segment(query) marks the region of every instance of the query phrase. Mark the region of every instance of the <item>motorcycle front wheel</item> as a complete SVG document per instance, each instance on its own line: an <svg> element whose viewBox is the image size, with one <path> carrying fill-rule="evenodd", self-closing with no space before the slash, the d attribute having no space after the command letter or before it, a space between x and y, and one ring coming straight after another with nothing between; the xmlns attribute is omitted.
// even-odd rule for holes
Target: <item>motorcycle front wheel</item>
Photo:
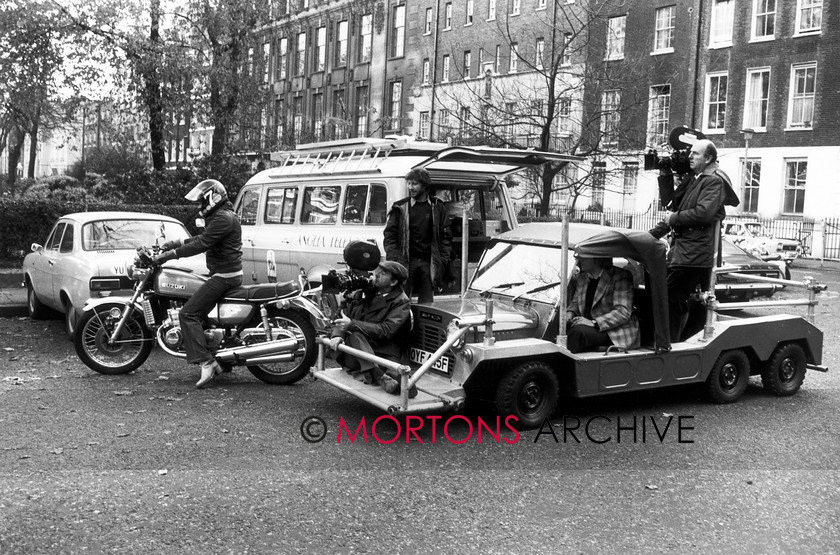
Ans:
<svg viewBox="0 0 840 555"><path fill-rule="evenodd" d="M317 355L317 350L315 342L315 329L306 315L294 310L277 309L269 312L269 320L274 337L293 336L298 340L298 346L292 361L260 364L247 366L248 370L261 381L274 385L286 385L294 383L305 377L314 363ZM253 344L261 342L252 339L249 343Z"/></svg>
<svg viewBox="0 0 840 555"><path fill-rule="evenodd" d="M78 356L86 366L99 373L109 375L125 374L138 368L148 357L152 348L152 334L141 320L134 318L128 320L114 343L110 343L109 339L120 319L110 316L110 310L115 307L122 311L123 305L105 305L86 312L79 318L74 334L74 345Z"/></svg>

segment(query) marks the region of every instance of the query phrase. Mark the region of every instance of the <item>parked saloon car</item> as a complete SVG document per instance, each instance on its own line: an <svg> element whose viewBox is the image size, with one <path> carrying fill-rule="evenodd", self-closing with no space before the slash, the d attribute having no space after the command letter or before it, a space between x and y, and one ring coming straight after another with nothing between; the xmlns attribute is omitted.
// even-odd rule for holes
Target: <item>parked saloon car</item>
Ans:
<svg viewBox="0 0 840 555"><path fill-rule="evenodd" d="M157 241L188 238L190 234L182 223L168 216L129 212L89 212L69 214L61 217L52 229L44 244L33 243L29 254L24 258L23 271L27 295L29 317L36 319L47 318L53 310L64 314L67 333L71 336L78 315L88 298L116 294L130 294L133 282L126 276L126 267L133 259L137 246L152 246ZM167 262L202 273L207 271L201 255L189 259Z"/></svg>
<svg viewBox="0 0 840 555"><path fill-rule="evenodd" d="M782 260L790 264L805 252L801 240L778 238L771 233L758 221L746 220L726 220L724 224L724 237L728 239L748 252L764 260Z"/></svg>
<svg viewBox="0 0 840 555"><path fill-rule="evenodd" d="M765 261L745 251L726 239L723 239L722 255L724 267L736 267L737 273L782 279L790 279L790 272L785 263L779 260L775 261ZM719 274L715 290L716 297L722 302L735 302L746 301L755 297L770 297L776 292L784 289L783 285L759 282L749 282L744 280L732 278L726 274Z"/></svg>

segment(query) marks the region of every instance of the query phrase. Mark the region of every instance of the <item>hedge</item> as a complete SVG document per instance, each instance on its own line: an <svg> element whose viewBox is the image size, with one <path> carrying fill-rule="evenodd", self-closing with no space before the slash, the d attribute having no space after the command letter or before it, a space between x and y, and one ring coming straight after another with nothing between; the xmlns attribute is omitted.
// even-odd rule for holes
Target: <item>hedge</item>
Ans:
<svg viewBox="0 0 840 555"><path fill-rule="evenodd" d="M30 251L30 247L33 242L43 244L57 219L66 214L78 212L112 211L127 211L166 215L177 219L183 223L192 234L198 233L195 226L196 210L195 205L164 205L160 204L140 205L130 205L110 203L98 203L64 202L52 200L9 200L0 198L0 258L20 259Z"/></svg>

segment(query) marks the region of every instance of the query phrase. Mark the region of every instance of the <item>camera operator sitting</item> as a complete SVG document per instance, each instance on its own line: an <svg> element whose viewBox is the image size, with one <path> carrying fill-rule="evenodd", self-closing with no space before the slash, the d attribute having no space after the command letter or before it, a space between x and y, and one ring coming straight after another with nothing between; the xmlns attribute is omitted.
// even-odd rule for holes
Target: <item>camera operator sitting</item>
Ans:
<svg viewBox="0 0 840 555"><path fill-rule="evenodd" d="M329 345L335 351L340 343L397 362L402 362L410 330L410 301L401 288L409 273L402 264L394 261L382 261L374 271L373 280L369 287L355 291L347 300L340 318L335 320ZM399 393L399 376L394 373L388 374L374 363L342 352L337 352L336 361L359 379L369 384L379 384L390 393ZM416 396L416 388L411 388L410 397Z"/></svg>

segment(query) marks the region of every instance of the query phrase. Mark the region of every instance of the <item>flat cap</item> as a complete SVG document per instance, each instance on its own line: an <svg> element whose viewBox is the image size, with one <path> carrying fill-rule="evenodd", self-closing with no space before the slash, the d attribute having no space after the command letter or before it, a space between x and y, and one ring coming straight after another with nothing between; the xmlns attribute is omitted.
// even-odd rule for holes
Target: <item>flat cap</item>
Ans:
<svg viewBox="0 0 840 555"><path fill-rule="evenodd" d="M379 268L387 272L400 283L402 283L408 278L408 271L403 265L395 261L383 261L378 264Z"/></svg>

